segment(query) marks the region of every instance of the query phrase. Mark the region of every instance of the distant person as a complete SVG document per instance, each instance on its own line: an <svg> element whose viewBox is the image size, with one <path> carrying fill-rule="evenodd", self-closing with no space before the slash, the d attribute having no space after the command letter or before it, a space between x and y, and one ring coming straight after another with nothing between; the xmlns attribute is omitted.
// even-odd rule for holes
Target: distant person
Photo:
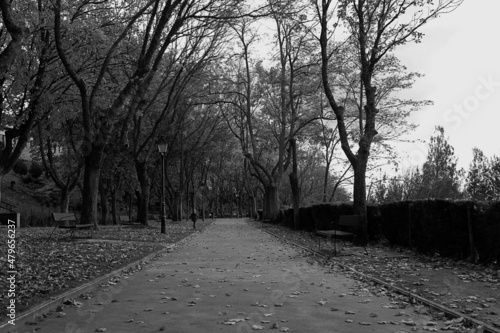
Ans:
<svg viewBox="0 0 500 333"><path fill-rule="evenodd" d="M196 229L197 214L195 209L192 214L190 216L193 223L193 229Z"/></svg>

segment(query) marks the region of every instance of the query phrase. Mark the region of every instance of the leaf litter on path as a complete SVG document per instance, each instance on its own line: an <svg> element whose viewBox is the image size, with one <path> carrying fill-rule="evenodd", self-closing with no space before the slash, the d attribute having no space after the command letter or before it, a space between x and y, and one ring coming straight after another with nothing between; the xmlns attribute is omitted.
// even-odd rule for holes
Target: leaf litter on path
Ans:
<svg viewBox="0 0 500 333"><path fill-rule="evenodd" d="M54 296L126 265L162 248L159 243L167 244L175 242L194 232L186 225L179 224L167 227L167 234L161 234L158 226L147 228L130 228L114 226L100 226L100 231L94 232L92 240L78 238L74 240L68 239L66 231L56 229L53 236L48 240L53 227L24 228L17 230L16 239L16 264L17 277L16 311L23 311ZM0 275L0 289L7 290L6 270L1 270ZM0 244L0 259L5 259L2 254L7 253L6 248L7 242L3 238ZM1 317L6 315L6 308L1 308L0 313ZM0 294L0 301L4 302L7 294Z"/></svg>
<svg viewBox="0 0 500 333"><path fill-rule="evenodd" d="M357 271L383 280L390 285L398 286L410 292L457 310L472 317L491 324L495 326L500 325L500 305L497 301L500 297L500 267L486 267L439 257L430 257L419 255L409 251L396 251L380 245L368 247L369 255L365 255L361 249L349 245L343 251L344 255L333 257L324 263L334 269L342 269L339 264L354 268ZM278 225L265 224L265 229L282 238L312 249L317 249L318 243L317 236L314 232L297 231ZM384 295L398 298L396 294L380 286L368 285L374 295ZM346 276L359 280L360 276L349 270L343 270ZM334 248L327 242L322 242L322 249L329 252ZM415 305L402 302L389 306L394 307ZM348 294L339 294L338 297L346 297ZM369 303L369 299L359 301Z"/></svg>

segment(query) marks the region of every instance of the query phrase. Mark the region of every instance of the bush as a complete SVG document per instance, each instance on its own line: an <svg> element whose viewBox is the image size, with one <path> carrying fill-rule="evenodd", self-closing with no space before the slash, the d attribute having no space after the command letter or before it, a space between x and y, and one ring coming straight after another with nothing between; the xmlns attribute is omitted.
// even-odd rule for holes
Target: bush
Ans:
<svg viewBox="0 0 500 333"><path fill-rule="evenodd" d="M400 246L412 248L423 254L432 255L438 254L443 257L458 259L467 259L471 253L470 240L473 236L478 258L479 262L485 264L500 264L500 229L498 225L500 218L500 202L484 205L468 201L431 200L423 200L395 202L377 206L367 206L368 231L370 240L380 240L387 241L392 246ZM300 223L299 230L309 231L333 228L333 221L338 219L342 215L348 215L353 214L353 207L349 204L334 205L328 204L321 204L316 206L300 208ZM293 229L293 210L289 209L280 214L278 219L282 225Z"/></svg>
<svg viewBox="0 0 500 333"><path fill-rule="evenodd" d="M14 165L13 167L13 171L17 174L19 175L23 175L23 176L28 174L28 167L26 161L22 160L18 160Z"/></svg>
<svg viewBox="0 0 500 333"><path fill-rule="evenodd" d="M314 216L313 214L314 210L314 206L309 206L311 207L304 207L299 210L299 220L300 218L299 230L312 231L316 230L315 229ZM292 211L292 225L293 223L293 209Z"/></svg>
<svg viewBox="0 0 500 333"><path fill-rule="evenodd" d="M500 242L498 241L500 238L500 228L498 227L500 219L500 202L496 202L483 209L474 209L474 231L475 245L478 252L479 260L482 263L495 263L500 266Z"/></svg>
<svg viewBox="0 0 500 333"><path fill-rule="evenodd" d="M468 220L467 217L467 201L438 200L424 200L412 202L410 209L410 244L415 247L418 252L429 255L438 254L443 257L449 257L457 259L466 259L470 252Z"/></svg>
<svg viewBox="0 0 500 333"><path fill-rule="evenodd" d="M30 166L29 171L30 176L36 179L40 177L43 174L44 170L43 166L40 163L36 162L33 161Z"/></svg>

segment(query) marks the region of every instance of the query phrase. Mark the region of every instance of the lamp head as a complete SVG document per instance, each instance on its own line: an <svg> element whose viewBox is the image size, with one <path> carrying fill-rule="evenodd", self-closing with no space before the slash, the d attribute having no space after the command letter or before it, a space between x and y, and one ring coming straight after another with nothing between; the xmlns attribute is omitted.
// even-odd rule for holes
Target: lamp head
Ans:
<svg viewBox="0 0 500 333"><path fill-rule="evenodd" d="M158 150L160 154L165 154L167 152L168 146L168 145L165 139L163 138L164 137L160 138L157 144Z"/></svg>

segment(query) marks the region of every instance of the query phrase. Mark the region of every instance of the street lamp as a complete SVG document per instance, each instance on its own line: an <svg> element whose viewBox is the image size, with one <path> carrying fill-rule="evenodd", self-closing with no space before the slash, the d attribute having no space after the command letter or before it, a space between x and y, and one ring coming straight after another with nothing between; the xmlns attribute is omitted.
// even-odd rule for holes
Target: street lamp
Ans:
<svg viewBox="0 0 500 333"><path fill-rule="evenodd" d="M202 221L205 221L205 212L204 197L205 183L204 181L200 181L201 193L202 201L201 205L202 217Z"/></svg>
<svg viewBox="0 0 500 333"><path fill-rule="evenodd" d="M165 204L165 155L167 151L168 145L165 139L161 138L158 142L157 144L158 150L161 156L162 166L162 177L161 200L161 233L164 234L166 233L166 227Z"/></svg>
<svg viewBox="0 0 500 333"><path fill-rule="evenodd" d="M238 192L236 193L235 194L237 209L237 217L240 218L240 197Z"/></svg>

